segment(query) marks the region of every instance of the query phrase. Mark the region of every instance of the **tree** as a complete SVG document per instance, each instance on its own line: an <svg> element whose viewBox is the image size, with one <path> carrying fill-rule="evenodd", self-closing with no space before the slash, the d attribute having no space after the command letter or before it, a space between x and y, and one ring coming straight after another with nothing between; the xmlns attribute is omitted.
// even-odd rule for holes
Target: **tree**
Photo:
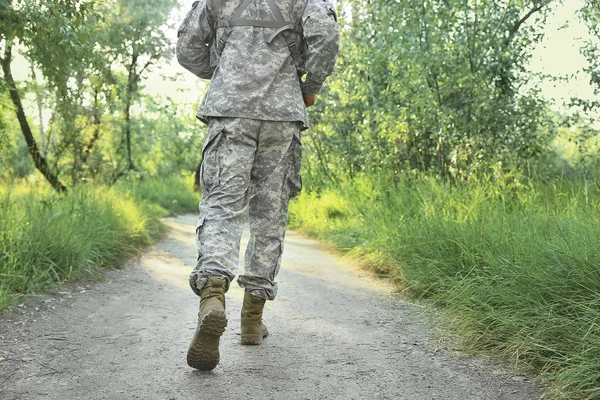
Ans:
<svg viewBox="0 0 600 400"><path fill-rule="evenodd" d="M133 107L140 102L143 77L152 67L172 53L172 46L164 31L165 24L176 0L159 1L123 0L50 0L0 0L0 62L3 72L4 83L35 166L57 191L65 191L67 185L99 176L114 181L131 170L138 170L134 162L132 137L135 130ZM12 60L17 51L31 64L32 79L24 84L15 81L12 72ZM37 104L37 131L27 117L23 101L26 93L34 93ZM111 125L121 126L116 135ZM50 113L50 119L44 118L44 109ZM123 159L118 157L125 146Z"/></svg>
<svg viewBox="0 0 600 400"><path fill-rule="evenodd" d="M587 0L585 6L581 9L580 14L590 33L592 38L586 42L582 49L583 54L589 63L585 70L589 75L591 85L594 89L594 95L600 97L600 3L595 0ZM575 99L575 104L583 108L584 113L591 111L600 109L600 99L591 100Z"/></svg>
<svg viewBox="0 0 600 400"><path fill-rule="evenodd" d="M549 139L545 104L533 94L520 93L519 89L526 76L525 67L532 44L541 39L541 27L552 2L548 0L510 1L496 0L406 0L399 2L373 0L369 1L352 1L341 9L352 11L343 17L344 46L334 79L328 83L327 99L317 107L317 134L311 134L309 146L312 151L308 158L310 169L324 171L341 170L343 175L351 177L368 169L374 172L394 173L409 170L425 171L449 179L460 179L474 173L484 173L495 165L522 165L543 151Z"/></svg>
<svg viewBox="0 0 600 400"><path fill-rule="evenodd" d="M3 22L0 26L0 41L3 51L0 60L4 78L22 133L36 167L55 189L62 192L66 191L66 186L59 180L59 171L51 166L46 158L41 152L25 113L20 89L14 79L11 66L16 45L22 47L23 53L32 64L41 71L50 86L56 90L57 98L65 99L68 95L69 81L77 68L73 68L73 61L84 59L85 47L79 36L80 30L92 9L93 3L82 1L69 1L53 0L49 1L23 0L19 1L3 0L0 3L0 18Z"/></svg>
<svg viewBox="0 0 600 400"><path fill-rule="evenodd" d="M118 83L119 94L122 101L123 123L123 135L125 143L126 164L123 170L117 174L117 178L136 168L132 153L132 106L139 101L140 93L140 83L147 72L160 61L171 56L173 51L172 45L164 30L170 12L177 3L177 0L113 0L107 2L105 12L106 18L104 22L105 34L100 43L105 53L112 61L113 71Z"/></svg>

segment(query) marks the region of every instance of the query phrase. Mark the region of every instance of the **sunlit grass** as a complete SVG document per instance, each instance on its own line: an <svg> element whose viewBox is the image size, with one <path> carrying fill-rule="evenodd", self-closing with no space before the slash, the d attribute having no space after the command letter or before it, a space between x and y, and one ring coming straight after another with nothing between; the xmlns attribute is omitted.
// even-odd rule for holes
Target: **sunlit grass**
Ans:
<svg viewBox="0 0 600 400"><path fill-rule="evenodd" d="M159 218L172 214L197 208L198 197L182 178L174 178L164 182L149 180L135 185L126 183L119 185L115 188L85 186L72 190L65 196L58 195L43 185L38 188L22 184L0 188L0 311L23 295L44 291L62 282L77 279L95 279L99 277L103 268L113 268L121 266L126 259L148 244L164 230Z"/></svg>
<svg viewBox="0 0 600 400"><path fill-rule="evenodd" d="M508 357L523 367L537 370L553 384L550 389L569 398L592 399L600 397L600 197L597 191L569 181L552 184L523 184L518 181L474 182L451 187L429 178L415 182L385 183L376 184L363 180L315 193L303 193L291 207L291 221L295 228L328 240L337 248L363 258L366 264L381 274L392 278L411 296L426 299L447 310L447 324L461 334L463 347L473 350L490 350Z"/></svg>
<svg viewBox="0 0 600 400"><path fill-rule="evenodd" d="M180 214L188 212L194 212L198 211L199 195L192 190L193 186L193 177L171 176L173 177L150 178L146 178L140 181L128 182L126 181L119 184L118 189L126 193L130 193L133 198L139 200L151 203L159 206L168 211L170 215Z"/></svg>

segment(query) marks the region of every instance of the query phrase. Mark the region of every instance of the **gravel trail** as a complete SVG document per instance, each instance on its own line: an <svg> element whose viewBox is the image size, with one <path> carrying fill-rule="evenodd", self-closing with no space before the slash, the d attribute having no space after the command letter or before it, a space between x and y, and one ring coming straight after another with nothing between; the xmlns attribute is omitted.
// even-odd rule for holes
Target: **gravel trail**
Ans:
<svg viewBox="0 0 600 400"><path fill-rule="evenodd" d="M279 297L265 307L265 321L271 334L261 346L240 346L239 317L243 291L234 283L227 295L228 327L221 341L221 364L211 373L196 372L185 364L186 349L195 329L198 300L188 287L187 276L195 261L195 214L166 219L170 234L124 269L107 273L104 281L96 284L68 284L56 294L31 298L0 317L0 399L329 399L484 400L491 399L512 400L539 399L540 391L523 376L515 376L502 366L485 359L464 356L443 348L431 335L432 329L419 306L408 303L384 282L374 279L326 250L316 242L288 231L279 282Z"/></svg>

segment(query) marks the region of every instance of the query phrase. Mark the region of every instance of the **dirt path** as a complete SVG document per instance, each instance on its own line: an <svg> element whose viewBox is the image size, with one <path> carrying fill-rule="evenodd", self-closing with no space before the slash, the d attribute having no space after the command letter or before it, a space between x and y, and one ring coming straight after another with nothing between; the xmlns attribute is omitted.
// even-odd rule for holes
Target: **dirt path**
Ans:
<svg viewBox="0 0 600 400"><path fill-rule="evenodd" d="M262 346L248 347L239 345L239 320L242 292L235 283L228 294L229 325L222 340L220 365L211 373L202 373L186 367L185 356L188 342L193 334L198 300L188 287L187 276L195 260L194 235L195 216L188 215L167 220L171 233L128 269L109 272L105 282L85 287L70 284L61 295L33 299L0 317L0 399L368 399L504 399L538 399L540 394L533 385L490 363L437 349L417 306L407 304L383 283L361 275L360 271L322 249L316 242L289 231L279 282L279 299L266 305L265 320L271 333Z"/></svg>

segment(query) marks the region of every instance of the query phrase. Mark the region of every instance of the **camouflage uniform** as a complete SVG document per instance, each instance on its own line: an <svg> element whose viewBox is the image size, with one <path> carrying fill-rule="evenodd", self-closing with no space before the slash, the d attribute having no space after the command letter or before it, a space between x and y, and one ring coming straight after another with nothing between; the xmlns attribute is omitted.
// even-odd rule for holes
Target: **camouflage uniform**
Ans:
<svg viewBox="0 0 600 400"><path fill-rule="evenodd" d="M283 248L289 199L300 192L301 130L309 126L302 94L317 94L332 71L337 57L339 41L338 27L333 6L326 0L203 0L195 3L178 32L177 56L180 64L200 78L212 80L197 116L209 125L202 156L201 174L202 196L197 233L198 264L190 276L190 285L197 295L210 278L224 278L229 283L236 274L241 234L247 208L251 235L245 258L245 274L238 277L238 284L256 297L273 300L277 292L275 277L279 269ZM273 26L243 26L244 21L271 21ZM286 27L281 28L274 20L285 21ZM301 50L299 56L292 51L294 47Z"/></svg>

